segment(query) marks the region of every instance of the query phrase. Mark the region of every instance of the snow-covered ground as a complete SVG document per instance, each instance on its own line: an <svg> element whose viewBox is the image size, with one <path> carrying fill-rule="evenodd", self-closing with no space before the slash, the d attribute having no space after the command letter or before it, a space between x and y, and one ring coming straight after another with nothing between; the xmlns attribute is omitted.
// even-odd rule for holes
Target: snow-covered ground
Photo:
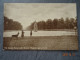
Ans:
<svg viewBox="0 0 80 60"><path fill-rule="evenodd" d="M71 35L75 35L75 31L38 31L36 32L32 31L32 36L58 36ZM17 34L19 32L19 38L21 35L21 31L5 31L3 34L3 37L11 37L13 35ZM24 36L30 36L30 31L24 31Z"/></svg>

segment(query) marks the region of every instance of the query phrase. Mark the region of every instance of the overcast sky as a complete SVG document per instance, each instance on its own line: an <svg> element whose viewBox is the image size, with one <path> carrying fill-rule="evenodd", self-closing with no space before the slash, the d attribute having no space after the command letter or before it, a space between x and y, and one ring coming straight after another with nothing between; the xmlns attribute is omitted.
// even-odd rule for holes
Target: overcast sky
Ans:
<svg viewBox="0 0 80 60"><path fill-rule="evenodd" d="M23 27L24 28L25 28L31 24L32 22L36 20L37 21L51 19L64 17L63 18L69 17L70 18L75 18L76 16L76 4L74 3L4 3L4 16L8 17L10 19L14 19L12 20L17 21L21 23Z"/></svg>

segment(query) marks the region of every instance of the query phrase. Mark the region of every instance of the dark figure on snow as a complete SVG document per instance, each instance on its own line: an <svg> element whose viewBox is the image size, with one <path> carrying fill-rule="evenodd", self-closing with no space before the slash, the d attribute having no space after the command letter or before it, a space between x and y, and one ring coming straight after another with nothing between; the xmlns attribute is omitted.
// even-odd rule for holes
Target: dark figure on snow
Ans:
<svg viewBox="0 0 80 60"><path fill-rule="evenodd" d="M21 36L23 39L24 35L24 31L22 30Z"/></svg>
<svg viewBox="0 0 80 60"><path fill-rule="evenodd" d="M32 36L32 29L30 32L30 36Z"/></svg>

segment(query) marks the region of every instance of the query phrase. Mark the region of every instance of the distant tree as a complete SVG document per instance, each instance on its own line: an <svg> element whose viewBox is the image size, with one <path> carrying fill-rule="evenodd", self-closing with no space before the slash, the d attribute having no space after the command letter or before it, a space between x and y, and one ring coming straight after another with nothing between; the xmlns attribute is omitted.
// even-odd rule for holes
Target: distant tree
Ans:
<svg viewBox="0 0 80 60"><path fill-rule="evenodd" d="M58 24L57 28L60 29L64 29L65 28L64 23L64 19L62 18L58 20Z"/></svg>
<svg viewBox="0 0 80 60"><path fill-rule="evenodd" d="M51 19L48 19L46 22L46 29L52 29L53 27L53 25L51 24L53 24Z"/></svg>
<svg viewBox="0 0 80 60"><path fill-rule="evenodd" d="M67 17L65 21L65 27L66 29L70 29L70 21L68 17Z"/></svg>
<svg viewBox="0 0 80 60"><path fill-rule="evenodd" d="M53 29L57 29L58 23L58 19L54 19L53 22Z"/></svg>
<svg viewBox="0 0 80 60"><path fill-rule="evenodd" d="M38 30L46 30L59 29L73 29L76 25L77 27L77 19L72 18L68 18L68 17L64 20L63 18L57 19L51 20L53 19L49 19L45 21L41 21L37 22L38 28ZM34 21L29 27L28 25L28 29L34 29Z"/></svg>
<svg viewBox="0 0 80 60"><path fill-rule="evenodd" d="M77 27L77 16L74 22L74 26Z"/></svg>
<svg viewBox="0 0 80 60"><path fill-rule="evenodd" d="M4 30L8 29L8 24L9 26L8 19L7 17L4 17Z"/></svg>
<svg viewBox="0 0 80 60"><path fill-rule="evenodd" d="M40 21L36 24L38 25L38 29L40 30L44 30L46 28L46 24L45 21Z"/></svg>
<svg viewBox="0 0 80 60"><path fill-rule="evenodd" d="M31 30L35 29L34 28L34 23L36 22L31 23L31 24L28 28Z"/></svg>
<svg viewBox="0 0 80 60"><path fill-rule="evenodd" d="M8 18L4 16L4 30L21 30L22 29L22 25L18 22L17 21L13 21L13 20Z"/></svg>
<svg viewBox="0 0 80 60"><path fill-rule="evenodd" d="M15 21L14 21L12 25L14 26L13 29L17 30L21 30L22 28L21 24L19 22Z"/></svg>
<svg viewBox="0 0 80 60"><path fill-rule="evenodd" d="M70 18L70 24L69 22L70 29L73 29L75 25L74 22L75 24L75 19L74 18Z"/></svg>

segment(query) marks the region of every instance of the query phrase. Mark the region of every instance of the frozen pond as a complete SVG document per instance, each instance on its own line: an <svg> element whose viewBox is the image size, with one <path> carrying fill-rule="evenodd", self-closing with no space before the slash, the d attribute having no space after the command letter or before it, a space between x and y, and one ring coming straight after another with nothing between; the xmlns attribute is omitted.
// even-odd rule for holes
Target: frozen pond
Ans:
<svg viewBox="0 0 80 60"><path fill-rule="evenodd" d="M75 31L38 31L36 32L32 31L32 36L58 36L71 35L75 35ZM19 32L19 38L21 35L21 31L5 31L3 34L3 37L11 37L13 35L17 34ZM24 36L30 36L30 31L24 31Z"/></svg>

